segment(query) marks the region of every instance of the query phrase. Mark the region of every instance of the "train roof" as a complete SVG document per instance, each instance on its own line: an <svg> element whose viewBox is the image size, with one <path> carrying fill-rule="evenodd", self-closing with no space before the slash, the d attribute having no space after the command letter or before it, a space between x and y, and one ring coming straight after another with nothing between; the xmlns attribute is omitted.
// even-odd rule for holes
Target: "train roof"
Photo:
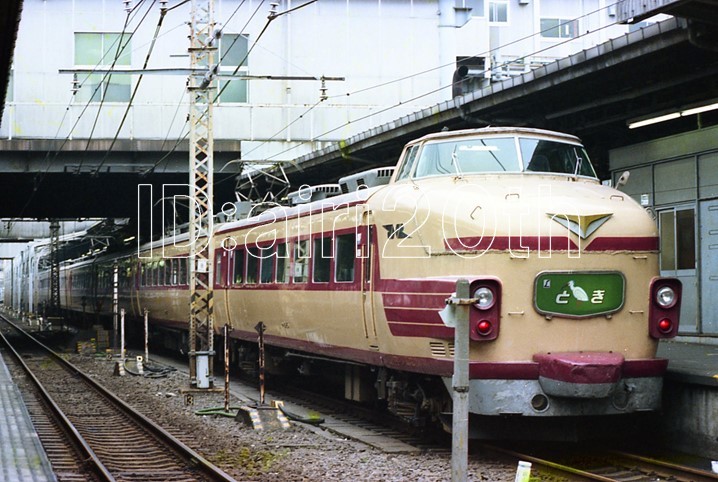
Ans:
<svg viewBox="0 0 718 482"><path fill-rule="evenodd" d="M246 228L251 226L273 222L290 218L294 218L316 212L325 211L332 211L342 207L350 206L363 203L377 190L382 186L378 186L338 195L312 202L293 206L283 206L279 205L271 209L262 212L258 215L218 225L215 230L215 234L219 234L237 229Z"/></svg>
<svg viewBox="0 0 718 482"><path fill-rule="evenodd" d="M518 127L485 127L487 128L469 129L450 131L445 131L428 134L422 137L409 142L408 145L433 140L446 139L458 137L481 135L493 136L496 135L524 135L534 137L542 137L567 142L581 144L580 138L572 135L559 132L541 129Z"/></svg>

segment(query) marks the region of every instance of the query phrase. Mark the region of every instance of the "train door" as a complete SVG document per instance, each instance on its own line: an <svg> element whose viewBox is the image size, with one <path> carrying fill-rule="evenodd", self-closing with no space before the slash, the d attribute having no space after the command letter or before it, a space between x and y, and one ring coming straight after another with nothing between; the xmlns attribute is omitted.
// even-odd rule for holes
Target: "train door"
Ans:
<svg viewBox="0 0 718 482"><path fill-rule="evenodd" d="M682 283L682 295L679 331L683 333L698 333L698 290L696 270L696 240L695 205L682 205L658 211L660 239L660 268L662 276L670 276L678 278Z"/></svg>
<svg viewBox="0 0 718 482"><path fill-rule="evenodd" d="M701 253L700 262L701 310L702 334L718 335L718 316L716 312L714 300L718 299L718 199L709 201L702 201L700 205L700 236Z"/></svg>
<svg viewBox="0 0 718 482"><path fill-rule="evenodd" d="M363 318L365 333L370 345L378 350L376 323L374 309L374 298L375 294L374 285L374 268L376 264L373 260L376 255L373 244L374 241L375 231L371 221L371 211L365 211L362 215L362 222L358 232L357 247L360 252L361 274L361 288L363 303Z"/></svg>

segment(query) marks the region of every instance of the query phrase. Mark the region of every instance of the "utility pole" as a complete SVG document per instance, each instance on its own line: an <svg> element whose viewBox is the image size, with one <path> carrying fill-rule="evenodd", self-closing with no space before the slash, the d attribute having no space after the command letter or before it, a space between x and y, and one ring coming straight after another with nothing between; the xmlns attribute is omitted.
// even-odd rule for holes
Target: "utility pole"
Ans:
<svg viewBox="0 0 718 482"><path fill-rule="evenodd" d="M190 229L189 278L190 290L189 352L190 384L200 388L211 388L213 384L214 331L213 308L214 251L211 240L213 227L213 142L212 106L214 77L218 68L214 62L216 50L213 0L192 0L191 6L190 65L193 73L189 76L188 87L190 98L190 148Z"/></svg>

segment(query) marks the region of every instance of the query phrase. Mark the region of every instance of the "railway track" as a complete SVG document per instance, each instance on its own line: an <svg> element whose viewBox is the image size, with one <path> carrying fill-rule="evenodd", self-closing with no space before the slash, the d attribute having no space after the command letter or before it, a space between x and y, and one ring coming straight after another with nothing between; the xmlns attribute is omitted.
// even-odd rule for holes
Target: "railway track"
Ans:
<svg viewBox="0 0 718 482"><path fill-rule="evenodd" d="M521 460L529 461L533 464L534 474L538 472L555 477L565 477L569 480L574 481L625 482L705 482L718 480L718 474L688 466L681 465L635 454L619 451L607 451L583 453L577 453L570 456L561 455L557 456L545 455L538 456L487 444L481 444L483 449L511 456Z"/></svg>
<svg viewBox="0 0 718 482"><path fill-rule="evenodd" d="M163 481L232 481L233 479L169 433L132 408L43 344L0 315L1 321L10 325L30 343L22 347L22 355L10 343L7 337L0 335L6 349L27 374L41 400L29 403L29 411L36 417L38 433L60 481L88 480L140 482Z"/></svg>
<svg viewBox="0 0 718 482"><path fill-rule="evenodd" d="M266 392L266 399L282 400L287 407L294 407L302 413L311 413L323 420L320 424L308 422L304 425L308 427L315 425L322 427L316 433L328 431L340 436L352 439L371 446L385 453L450 453L450 445L437 441L437 434L423 432L396 416L311 390L289 383L281 383ZM252 378L243 374L242 376L232 376L231 381L233 395L252 404L257 404L259 400L258 383ZM152 353L151 358L155 360L161 359L163 363L176 369L181 373L187 373L186 364Z"/></svg>

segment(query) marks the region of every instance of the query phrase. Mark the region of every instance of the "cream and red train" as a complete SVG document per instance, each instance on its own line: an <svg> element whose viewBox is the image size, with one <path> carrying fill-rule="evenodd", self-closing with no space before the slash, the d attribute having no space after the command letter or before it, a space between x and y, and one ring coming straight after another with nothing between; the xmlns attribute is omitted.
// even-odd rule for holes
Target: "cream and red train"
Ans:
<svg viewBox="0 0 718 482"><path fill-rule="evenodd" d="M312 195L335 188L306 188L295 194L301 202L293 206L278 206L238 221L216 225L213 241L215 252L214 316L218 331L226 322L232 327L234 361L252 362L258 321L266 325L265 341L272 347L269 359L307 371L311 364L329 360L341 369L346 396L358 400L384 399L396 411L409 406L416 414L449 411L454 329L445 326L439 314L459 278L469 278L475 303L470 307L470 412L475 415L541 417L624 414L659 408L666 361L655 357L659 339L676 336L681 288L678 281L658 277L658 241L656 225L649 215L628 196L599 182L579 140L573 136L525 128L488 128L427 135L406 145L395 171L379 170L347 179L342 194L311 202ZM136 317L148 308L153 325L186 333L188 314L186 248L170 247L164 253L155 242L152 258L138 260L137 254L67 265L62 268L63 305L70 310L110 312L110 265L120 262L120 306ZM367 187L361 177L388 175L384 185ZM365 186L354 191L352 183Z"/></svg>

